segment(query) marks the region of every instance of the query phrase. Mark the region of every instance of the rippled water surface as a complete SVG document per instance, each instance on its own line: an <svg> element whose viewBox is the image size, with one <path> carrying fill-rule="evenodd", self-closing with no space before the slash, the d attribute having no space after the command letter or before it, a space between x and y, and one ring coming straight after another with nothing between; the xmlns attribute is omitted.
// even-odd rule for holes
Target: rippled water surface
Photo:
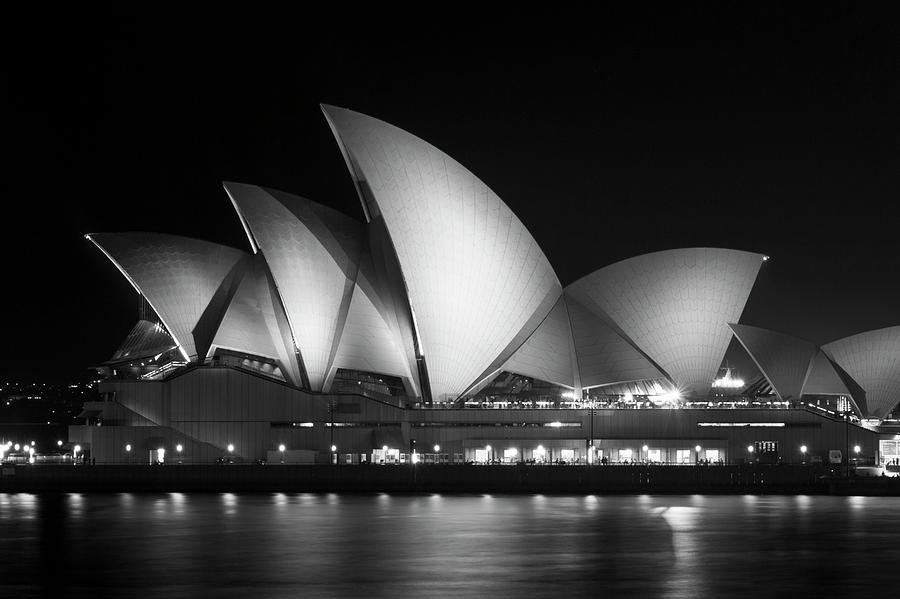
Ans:
<svg viewBox="0 0 900 599"><path fill-rule="evenodd" d="M900 589L900 498L777 496L414 496L283 494L173 494L72 494L52 495L0 494L0 591L1 596L226 597L566 597L669 596L673 597L892 596Z"/></svg>

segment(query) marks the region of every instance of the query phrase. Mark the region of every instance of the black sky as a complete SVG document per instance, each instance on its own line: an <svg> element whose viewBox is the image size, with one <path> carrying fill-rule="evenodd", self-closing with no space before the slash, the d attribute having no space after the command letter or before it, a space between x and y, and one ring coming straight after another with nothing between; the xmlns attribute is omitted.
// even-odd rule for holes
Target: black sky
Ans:
<svg viewBox="0 0 900 599"><path fill-rule="evenodd" d="M423 5L392 4L360 12L354 4L335 3L329 13L254 4L190 13L181 5L112 6L7 14L3 28L6 163L4 284L0 292L6 322L0 373L4 379L40 375L44 380L68 378L109 357L136 319L136 299L127 282L81 236L90 231L148 230L188 235L244 248L247 243L220 183L223 179L253 183L297 193L362 218L355 192L318 104L328 102L381 118L426 139L468 167L505 200L536 237L565 285L608 263L645 252L685 246L730 247L769 254L742 320L823 342L867 329L900 324L900 208L900 20L887 4L804 9L753 5L753 11L702 4L669 11L606 8L597 13L487 14L480 6L446 5L443 14L420 13Z"/></svg>

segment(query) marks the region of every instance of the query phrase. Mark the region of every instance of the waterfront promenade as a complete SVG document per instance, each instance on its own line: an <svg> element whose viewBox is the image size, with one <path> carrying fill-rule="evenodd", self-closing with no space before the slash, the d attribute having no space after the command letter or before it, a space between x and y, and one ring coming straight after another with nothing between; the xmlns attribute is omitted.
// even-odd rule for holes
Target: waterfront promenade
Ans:
<svg viewBox="0 0 900 599"><path fill-rule="evenodd" d="M900 478L830 477L822 467L806 465L754 466L524 466L419 465L413 466L244 465L102 465L46 465L42 466L4 466L0 478L0 492L186 491L338 492L581 493L732 493L736 494L771 493L900 495Z"/></svg>

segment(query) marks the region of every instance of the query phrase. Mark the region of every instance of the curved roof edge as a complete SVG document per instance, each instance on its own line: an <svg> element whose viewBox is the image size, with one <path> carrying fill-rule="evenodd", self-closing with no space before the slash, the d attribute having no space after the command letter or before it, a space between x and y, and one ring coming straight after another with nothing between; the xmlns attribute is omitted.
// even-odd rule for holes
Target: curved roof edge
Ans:
<svg viewBox="0 0 900 599"><path fill-rule="evenodd" d="M223 244L185 236L162 233L132 231L128 232L115 232L89 233L84 236L106 256L139 294L143 296L177 344L182 355L188 362L194 354L200 359L207 343L216 332L209 327L217 324L216 314L222 307L222 287L230 282L241 268L242 259L251 255L243 251Z"/></svg>
<svg viewBox="0 0 900 599"><path fill-rule="evenodd" d="M137 293L145 298L150 306L160 319L163 325L167 329L174 340L180 353L181 353L185 360L189 362L190 358L179 339L175 336L169 324L165 321L157 308L142 291L138 284L121 264L93 237L96 235L102 235L102 233L90 233L84 235L85 239L92 243L116 268L132 286Z"/></svg>
<svg viewBox="0 0 900 599"><path fill-rule="evenodd" d="M689 247L652 252L618 261L587 274L565 288L565 292L603 319L627 341L645 356L685 394L707 394L733 335L727 323L739 321L762 265L769 257L759 253L725 248Z"/></svg>
<svg viewBox="0 0 900 599"><path fill-rule="evenodd" d="M597 268L593 270L565 286L568 288L602 270L643 258L659 255L669 254L674 252L703 250L712 251L730 252L756 256L763 262L769 261L772 256L753 251L730 248L707 246L688 246L684 247L677 247L638 254L634 256L624 258Z"/></svg>

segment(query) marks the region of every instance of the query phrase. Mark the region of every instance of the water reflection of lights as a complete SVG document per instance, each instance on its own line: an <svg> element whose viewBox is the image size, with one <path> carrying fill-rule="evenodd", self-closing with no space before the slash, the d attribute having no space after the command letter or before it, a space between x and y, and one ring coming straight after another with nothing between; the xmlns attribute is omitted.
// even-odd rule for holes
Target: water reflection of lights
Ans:
<svg viewBox="0 0 900 599"><path fill-rule="evenodd" d="M130 517L134 504L134 495L131 493L120 493L119 496L120 504L124 510L125 514Z"/></svg>
<svg viewBox="0 0 900 599"><path fill-rule="evenodd" d="M68 493L68 502L70 506L71 510L70 512L73 517L79 517L83 516L83 509L84 505L83 496L79 493Z"/></svg>
<svg viewBox="0 0 900 599"><path fill-rule="evenodd" d="M186 503L184 494L179 492L173 492L169 494L170 496L170 501L172 508L172 513L178 516L183 516L186 512L186 508L185 510Z"/></svg>
<svg viewBox="0 0 900 599"><path fill-rule="evenodd" d="M15 520L33 520L37 518L39 502L37 495L26 493L8 494L4 493L0 493L0 521L5 521L11 517Z"/></svg>
<svg viewBox="0 0 900 599"><path fill-rule="evenodd" d="M222 500L225 507L225 515L233 515L236 513L238 505L238 500L236 495L232 493L222 493Z"/></svg>
<svg viewBox="0 0 900 599"><path fill-rule="evenodd" d="M866 503L866 496L848 496L848 502L850 507L856 510L863 509Z"/></svg>
<svg viewBox="0 0 900 599"><path fill-rule="evenodd" d="M702 569L699 562L700 546L697 536L701 531L699 524L700 517L703 512L702 508L683 506L673 506L661 508L655 508L651 511L661 516L671 528L674 553L676 562L672 570L672 577L667 583L672 596L685 597L702 596L704 592L704 582L701 577Z"/></svg>

